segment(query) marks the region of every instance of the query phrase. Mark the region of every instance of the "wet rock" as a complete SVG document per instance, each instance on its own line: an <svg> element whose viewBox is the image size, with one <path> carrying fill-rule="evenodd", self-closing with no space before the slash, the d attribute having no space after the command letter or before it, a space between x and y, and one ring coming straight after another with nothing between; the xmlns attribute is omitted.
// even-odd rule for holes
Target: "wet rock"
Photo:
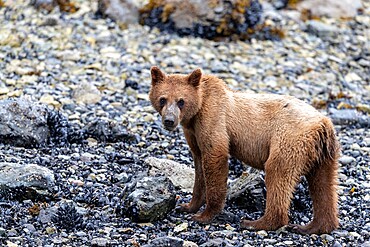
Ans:
<svg viewBox="0 0 370 247"><path fill-rule="evenodd" d="M312 34L316 35L316 36L324 38L329 37L334 37L338 35L341 31L336 27L328 24L326 24L320 21L315 20L311 20L307 22L307 31Z"/></svg>
<svg viewBox="0 0 370 247"><path fill-rule="evenodd" d="M318 0L305 0L298 3L297 8L300 12L308 11L312 17L321 17L326 16L324 17L339 18L349 18L354 17L358 14L358 10L362 8L362 2L359 0L343 0L339 1L333 0L322 1Z"/></svg>
<svg viewBox="0 0 370 247"><path fill-rule="evenodd" d="M137 180L134 188L125 201L126 215L130 217L133 221L138 222L149 222L157 220L162 218L166 216L170 210L174 209L175 205L175 198L176 196L174 186L171 181L167 178L163 176L156 177L144 177Z"/></svg>
<svg viewBox="0 0 370 247"><path fill-rule="evenodd" d="M163 174L169 178L174 185L180 189L185 192L193 192L194 179L195 175L194 169L190 168L190 167L171 160L154 158L155 157L150 157L145 160L145 163L150 167L149 171L149 175L153 176L159 173Z"/></svg>
<svg viewBox="0 0 370 247"><path fill-rule="evenodd" d="M184 245L184 240L181 239L176 237L160 237L153 240L148 244L143 246L144 247L160 247L164 246L179 247L183 247Z"/></svg>
<svg viewBox="0 0 370 247"><path fill-rule="evenodd" d="M46 107L40 104L35 103L25 99L19 99L15 100L4 100L0 101L0 142L16 146L31 147L40 146L46 144L50 134L48 125L47 123L48 111Z"/></svg>
<svg viewBox="0 0 370 247"><path fill-rule="evenodd" d="M6 163L2 162L4 163L0 163L0 195L3 197L17 198L24 199L28 198L30 199L50 197L52 193L48 190L54 185L54 175L52 171L47 168L32 164Z"/></svg>
<svg viewBox="0 0 370 247"><path fill-rule="evenodd" d="M96 139L102 142L120 142L118 141L127 142L132 142L136 141L136 140L135 136L129 133L128 132L126 127L114 121L107 121L102 119L98 119L90 123L82 130L87 137L91 137Z"/></svg>

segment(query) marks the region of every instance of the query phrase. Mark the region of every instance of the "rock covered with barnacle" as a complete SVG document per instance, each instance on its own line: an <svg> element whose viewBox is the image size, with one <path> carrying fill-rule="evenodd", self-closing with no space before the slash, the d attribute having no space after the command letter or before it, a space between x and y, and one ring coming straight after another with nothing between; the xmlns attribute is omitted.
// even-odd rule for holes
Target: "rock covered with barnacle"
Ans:
<svg viewBox="0 0 370 247"><path fill-rule="evenodd" d="M162 31L172 33L176 33L182 36L187 35L192 35L198 37L213 39L219 37L229 36L234 34L244 36L253 33L255 26L261 22L262 6L258 0L237 0L225 1L209 0L205 1L193 0L181 1L183 0L151 0L145 5L142 1L126 0L114 1L104 0L100 0L98 6L99 6L98 13L105 15L120 22L128 24L132 23L135 18L139 19L140 24L158 28ZM122 11L130 10L130 14L122 14Z"/></svg>

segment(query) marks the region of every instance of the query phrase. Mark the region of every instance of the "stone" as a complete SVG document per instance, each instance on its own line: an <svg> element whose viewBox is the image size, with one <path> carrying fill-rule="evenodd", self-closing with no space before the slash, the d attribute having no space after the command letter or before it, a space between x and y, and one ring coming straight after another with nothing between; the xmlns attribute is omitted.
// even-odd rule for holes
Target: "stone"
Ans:
<svg viewBox="0 0 370 247"><path fill-rule="evenodd" d="M98 103L101 99L102 97L100 91L91 83L81 83L73 92L73 97L79 105L80 104L94 104Z"/></svg>
<svg viewBox="0 0 370 247"><path fill-rule="evenodd" d="M314 20L309 20L307 23L307 31L312 34L316 35L316 36L324 38L329 37L335 37L341 32L337 27L327 24L324 23L320 21Z"/></svg>
<svg viewBox="0 0 370 247"><path fill-rule="evenodd" d="M188 224L189 223L185 222L183 223L182 223L178 225L174 228L174 232L176 233L184 231L187 231L188 225Z"/></svg>
<svg viewBox="0 0 370 247"><path fill-rule="evenodd" d="M145 247L160 247L164 246L179 247L183 247L184 242L185 241L181 239L176 237L171 237L168 236L164 237L160 237L153 240L149 242L150 243L142 246Z"/></svg>
<svg viewBox="0 0 370 247"><path fill-rule="evenodd" d="M346 165L351 164L351 163L356 161L356 159L352 157L348 156L344 156L346 155L343 156L339 158L339 162L344 165Z"/></svg>
<svg viewBox="0 0 370 247"><path fill-rule="evenodd" d="M365 127L370 125L370 117L365 115L360 114L357 110L353 109L342 109L338 110L333 108L329 108L329 116L332 120L334 124L341 125L349 125L358 123Z"/></svg>
<svg viewBox="0 0 370 247"><path fill-rule="evenodd" d="M109 121L101 119L96 119L96 120L89 123L81 130L90 138L94 138L99 141L104 142L133 142L135 141L135 137L127 131L126 127L114 121Z"/></svg>
<svg viewBox="0 0 370 247"><path fill-rule="evenodd" d="M150 157L145 160L145 163L150 167L149 171L149 175L154 176L159 173L163 174L168 177L175 186L185 192L193 192L194 179L195 175L194 169L190 168L190 167L180 163L166 159L161 159Z"/></svg>
<svg viewBox="0 0 370 247"><path fill-rule="evenodd" d="M14 100L10 99L0 101L0 142L16 146L29 147L35 147L44 145L47 141L50 133L48 125L48 110L44 105L38 104L22 98Z"/></svg>
<svg viewBox="0 0 370 247"><path fill-rule="evenodd" d="M139 9L144 6L145 1L131 0L98 0L98 8L97 13L103 15L127 25L134 24L138 24L139 20Z"/></svg>
<svg viewBox="0 0 370 247"><path fill-rule="evenodd" d="M50 197L52 193L48 190L54 185L55 181L53 172L47 168L34 164L28 164L8 163L2 162L0 165L0 195L13 197L23 199L34 199L39 198Z"/></svg>
<svg viewBox="0 0 370 247"><path fill-rule="evenodd" d="M162 176L152 177L146 177L142 177L136 178L135 185L131 193L127 197L125 201L126 211L126 215L131 218L135 222L151 222L162 218L166 216L170 210L174 209L176 201L175 202L176 195L175 191L174 186L170 180L166 177Z"/></svg>
<svg viewBox="0 0 370 247"><path fill-rule="evenodd" d="M91 241L91 246L96 247L101 247L110 246L108 239L104 238L93 238Z"/></svg>
<svg viewBox="0 0 370 247"><path fill-rule="evenodd" d="M361 0L343 0L339 1L335 0L328 0L324 1L318 0L306 0L304 1L300 1L297 5L297 9L302 12L309 11L310 15L314 17L320 17L343 18L352 18L356 16L358 12L358 10L362 8L362 4Z"/></svg>
<svg viewBox="0 0 370 247"><path fill-rule="evenodd" d="M242 175L237 178L233 180L229 180L228 183L227 199L232 200L237 198L246 192L253 194L255 189L260 186L264 187L264 182L262 178L261 179L260 171L256 170L257 169L248 168L249 172L243 172ZM261 196L263 195L258 195Z"/></svg>

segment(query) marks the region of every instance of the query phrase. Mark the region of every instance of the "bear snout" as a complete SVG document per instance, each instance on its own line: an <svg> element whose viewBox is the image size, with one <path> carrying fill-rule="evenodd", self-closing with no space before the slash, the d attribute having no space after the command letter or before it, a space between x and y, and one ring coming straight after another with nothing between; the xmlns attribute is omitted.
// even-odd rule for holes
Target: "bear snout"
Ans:
<svg viewBox="0 0 370 247"><path fill-rule="evenodd" d="M163 117L163 122L162 120L165 129L172 131L173 130L177 127L178 123L176 120L177 120L176 116L173 114L168 114Z"/></svg>

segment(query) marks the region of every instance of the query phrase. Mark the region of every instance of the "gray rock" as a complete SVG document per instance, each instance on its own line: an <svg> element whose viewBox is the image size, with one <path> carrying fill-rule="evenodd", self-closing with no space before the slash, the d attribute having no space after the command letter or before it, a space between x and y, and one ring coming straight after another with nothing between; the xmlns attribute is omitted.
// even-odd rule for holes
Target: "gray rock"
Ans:
<svg viewBox="0 0 370 247"><path fill-rule="evenodd" d="M337 241L335 241L332 246L333 247L342 247L342 245Z"/></svg>
<svg viewBox="0 0 370 247"><path fill-rule="evenodd" d="M164 246L177 247L183 247L184 242L185 241L181 239L176 237L160 237L153 240L148 244L143 246L144 247L160 247Z"/></svg>
<svg viewBox="0 0 370 247"><path fill-rule="evenodd" d="M301 11L309 11L312 16L322 17L323 16L335 18L341 18L339 17L348 18L353 17L357 15L357 11L362 8L361 0L343 0L339 1L335 0L328 0L324 1L318 0L306 0L301 2L297 5L297 9Z"/></svg>
<svg viewBox="0 0 370 247"><path fill-rule="evenodd" d="M356 159L350 156L343 156L339 158L339 162L342 164L346 165L351 164L351 163L356 161Z"/></svg>
<svg viewBox="0 0 370 247"><path fill-rule="evenodd" d="M7 233L6 229L2 228L1 226L0 228L0 237L4 237L8 234Z"/></svg>
<svg viewBox="0 0 370 247"><path fill-rule="evenodd" d="M172 210L175 206L175 199L176 195L175 191L174 186L170 180L166 177L162 176L156 177L143 177L138 179L134 188L132 192L128 196L125 202L127 209L127 214L133 221L138 222L149 222L160 219L166 216L170 210Z"/></svg>
<svg viewBox="0 0 370 247"><path fill-rule="evenodd" d="M341 30L334 26L326 24L320 21L315 20L311 20L307 22L307 31L312 34L316 35L316 36L324 38L329 37L334 37L340 33L341 31Z"/></svg>
<svg viewBox="0 0 370 247"><path fill-rule="evenodd" d="M0 163L0 193L7 195L18 197L31 199L39 197L52 196L49 190L54 184L54 175L52 171L47 168L43 167L33 164L28 164L24 165L16 163Z"/></svg>
<svg viewBox="0 0 370 247"><path fill-rule="evenodd" d="M217 246L231 247L235 245L231 243L230 243L228 239L218 238L214 238L216 239L212 239L205 243L200 245L200 247L219 247Z"/></svg>
<svg viewBox="0 0 370 247"><path fill-rule="evenodd" d="M252 192L259 186L264 186L264 182L261 176L260 175L260 171L259 171L255 169L248 168L248 172L243 172L241 176L233 180L229 180L228 184L227 199L230 200L234 199L240 196L245 192L247 191Z"/></svg>
<svg viewBox="0 0 370 247"><path fill-rule="evenodd" d="M145 163L149 165L150 169L149 170L149 175L153 176L160 173L168 177L174 185L180 189L185 192L193 192L194 179L195 175L194 169L190 168L190 167L171 160L154 158L155 157L150 157L145 160Z"/></svg>
<svg viewBox="0 0 370 247"><path fill-rule="evenodd" d="M360 114L357 110L353 109L344 109L338 110L333 108L329 108L329 116L332 120L334 124L341 125L349 125L359 123L361 126L365 127L370 126L370 118L367 116Z"/></svg>
<svg viewBox="0 0 370 247"><path fill-rule="evenodd" d="M23 226L25 230L31 233L35 232L36 230L36 229L33 224L24 224Z"/></svg>
<svg viewBox="0 0 370 247"><path fill-rule="evenodd" d="M29 147L39 146L44 144L47 142L49 135L49 130L47 122L48 114L47 108L45 106L31 102L25 99L18 99L16 100L4 100L0 101L0 142L16 146Z"/></svg>
<svg viewBox="0 0 370 247"><path fill-rule="evenodd" d="M79 105L80 104L94 104L98 103L101 99L102 97L100 91L91 83L81 83L73 92L73 97Z"/></svg>
<svg viewBox="0 0 370 247"><path fill-rule="evenodd" d="M367 241L365 242L360 246L363 247L370 247L370 241Z"/></svg>

